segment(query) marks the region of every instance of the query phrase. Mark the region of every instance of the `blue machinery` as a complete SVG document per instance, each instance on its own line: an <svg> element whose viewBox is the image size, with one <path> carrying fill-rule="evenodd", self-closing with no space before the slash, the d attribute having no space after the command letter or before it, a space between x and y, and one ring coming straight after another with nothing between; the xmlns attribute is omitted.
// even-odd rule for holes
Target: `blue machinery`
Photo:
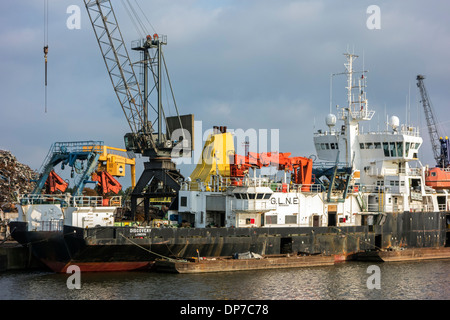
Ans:
<svg viewBox="0 0 450 320"><path fill-rule="evenodd" d="M80 175L76 178L73 196L81 196L86 183L93 182L89 180L92 174L97 168L99 158L104 144L103 141L80 141L78 142L56 142L52 145L48 154L41 167L39 177L35 188L32 193L35 194L41 194L41 191L44 187L48 177L53 168L60 163L63 170L65 166L70 166L72 169L71 176L73 177L75 172Z"/></svg>

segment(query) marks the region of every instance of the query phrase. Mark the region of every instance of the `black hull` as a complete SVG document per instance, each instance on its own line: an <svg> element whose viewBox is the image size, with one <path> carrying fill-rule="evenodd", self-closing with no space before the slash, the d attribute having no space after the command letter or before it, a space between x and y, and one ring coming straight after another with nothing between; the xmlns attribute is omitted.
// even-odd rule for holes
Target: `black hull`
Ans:
<svg viewBox="0 0 450 320"><path fill-rule="evenodd" d="M446 243L446 213L438 212L414 213L406 212L395 214L389 214L381 221L382 225L343 227L292 227L262 228L152 228L140 229L129 227L100 227L85 229L65 225L63 232L26 232L26 223L16 222L13 237L22 244L29 244L34 255L56 272L65 272L69 265L78 265L82 271L115 271L149 269L157 258L166 257L176 257L185 258L198 257L231 256L237 253L250 251L264 255L269 255L294 252L298 253L331 255L335 256L335 260L344 260L358 252L376 251L394 247L410 248L417 247L444 247Z"/></svg>

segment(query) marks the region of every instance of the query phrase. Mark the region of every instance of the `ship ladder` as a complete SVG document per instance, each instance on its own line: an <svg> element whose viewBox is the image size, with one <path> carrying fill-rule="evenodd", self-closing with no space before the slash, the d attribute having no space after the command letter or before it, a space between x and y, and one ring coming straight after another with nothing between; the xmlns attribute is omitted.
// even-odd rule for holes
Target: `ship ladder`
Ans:
<svg viewBox="0 0 450 320"><path fill-rule="evenodd" d="M361 211L365 212L367 211L367 207L362 193L360 192L358 192L356 198L361 210Z"/></svg>

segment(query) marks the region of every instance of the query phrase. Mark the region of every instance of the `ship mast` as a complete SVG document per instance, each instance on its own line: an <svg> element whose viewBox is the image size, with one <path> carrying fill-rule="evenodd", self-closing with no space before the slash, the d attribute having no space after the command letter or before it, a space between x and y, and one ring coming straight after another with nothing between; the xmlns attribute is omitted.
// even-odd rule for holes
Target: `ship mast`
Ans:
<svg viewBox="0 0 450 320"><path fill-rule="evenodd" d="M339 118L345 122L345 137L346 143L345 162L349 165L354 161L358 164L359 156L356 138L359 133L359 121L370 121L376 111L369 110L365 89L366 85L366 77L363 75L368 72L366 70L358 71L353 71L353 62L359 56L349 53L345 53L347 61L344 65L347 71L335 75L343 74L347 75L347 107L343 107L339 113ZM361 73L361 77L358 78L358 82L356 85L354 75L356 73ZM354 155L357 159L353 159Z"/></svg>

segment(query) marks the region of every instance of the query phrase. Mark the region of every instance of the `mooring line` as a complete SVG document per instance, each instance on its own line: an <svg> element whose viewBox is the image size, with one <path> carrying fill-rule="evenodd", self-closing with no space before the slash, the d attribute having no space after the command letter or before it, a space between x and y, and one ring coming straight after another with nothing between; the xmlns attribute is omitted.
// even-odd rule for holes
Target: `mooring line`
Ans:
<svg viewBox="0 0 450 320"><path fill-rule="evenodd" d="M177 262L175 261L183 262L187 262L187 260L175 259L167 257L157 253L145 248L142 246L136 243L127 237L125 236L121 233L118 233L127 240L131 242L131 243L144 250L150 253L155 255L172 262Z"/></svg>

